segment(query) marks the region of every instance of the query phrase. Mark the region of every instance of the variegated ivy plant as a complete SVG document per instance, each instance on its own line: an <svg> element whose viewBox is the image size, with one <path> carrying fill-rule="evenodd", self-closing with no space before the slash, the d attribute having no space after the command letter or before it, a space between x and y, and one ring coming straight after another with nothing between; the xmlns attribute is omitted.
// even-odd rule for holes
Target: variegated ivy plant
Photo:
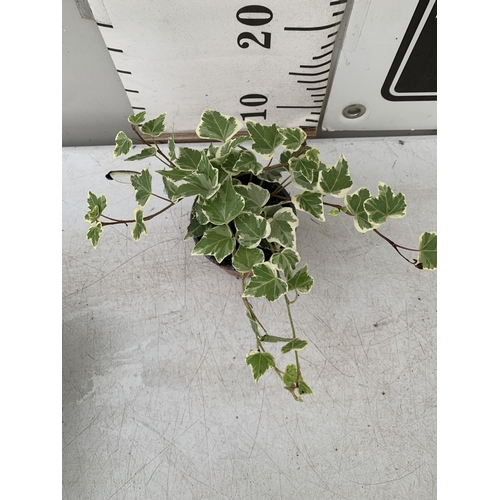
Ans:
<svg viewBox="0 0 500 500"><path fill-rule="evenodd" d="M127 177L135 191L137 206L132 220L119 220L103 215L107 205L106 196L89 193L86 220L91 224L86 236L95 248L105 226L115 224L133 224L132 235L135 241L147 234L146 222L166 211L184 198L195 197L191 220L184 239L196 238L192 254L211 256L219 263L230 256L233 268L241 275L243 301L257 345L245 357L256 382L271 368L297 401L302 401L302 395L313 393L304 380L299 361L299 352L306 347L307 341L297 337L290 307L299 295L309 293L314 283L306 264L299 268L300 258L296 244L297 211L305 212L319 221L325 222L324 207L328 207L328 215L337 217L340 213L352 217L356 229L361 232L373 231L382 237L405 259L419 269L437 269L437 236L434 231L421 234L418 251L397 244L379 232L378 228L389 218L403 218L406 211L406 197L380 182L376 196L363 187L349 194L353 184L343 154L333 166L320 159L320 150L307 145L307 136L301 128L282 128L276 125L266 125L246 120L248 134L237 135L243 125L237 119L208 109L202 115L196 133L202 139L212 141L204 150L176 146L172 133L164 152L156 139L165 131L165 113L147 122L145 110L128 118L137 141L144 146L139 153L124 159L130 161L156 157L163 167L155 172L162 177L165 192L161 195L152 192L152 174L147 168L140 171L115 171L108 174L108 179ZM248 299L263 297L272 302L283 297L290 326L290 336L281 337L271 335L256 315ZM292 360L282 369L278 368L275 357L266 349L267 343L282 343L281 354L292 353ZM133 142L122 130L116 137L115 158L130 153ZM166 206L161 210L146 216L143 209L152 196L165 200ZM409 260L400 250L419 252L417 259ZM290 183L300 192L290 197L284 189ZM261 186L266 182L275 182L272 193ZM279 147L281 153L278 161L273 161Z"/></svg>

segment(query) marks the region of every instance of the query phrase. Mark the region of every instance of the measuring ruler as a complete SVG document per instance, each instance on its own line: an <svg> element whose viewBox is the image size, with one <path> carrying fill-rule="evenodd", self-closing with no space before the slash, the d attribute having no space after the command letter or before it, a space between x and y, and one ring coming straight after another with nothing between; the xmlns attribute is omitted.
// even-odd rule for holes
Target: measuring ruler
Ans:
<svg viewBox="0 0 500 500"><path fill-rule="evenodd" d="M139 2L132 0L89 0L90 6L134 112L146 109L150 118L167 111L166 129L188 134L196 129L202 112L208 108L237 117L243 121L247 118L267 124L277 123L286 127L304 127L313 137L327 100L333 53L345 15L347 0L318 0L306 2L302 0L264 0L258 6L250 1L154 0Z"/></svg>

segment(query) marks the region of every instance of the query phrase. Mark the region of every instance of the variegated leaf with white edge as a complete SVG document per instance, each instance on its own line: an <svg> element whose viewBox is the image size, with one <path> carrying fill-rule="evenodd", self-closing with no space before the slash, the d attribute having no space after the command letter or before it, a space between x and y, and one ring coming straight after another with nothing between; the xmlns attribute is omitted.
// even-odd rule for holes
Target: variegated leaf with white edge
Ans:
<svg viewBox="0 0 500 500"><path fill-rule="evenodd" d="M268 301L273 302L277 300L287 292L288 288L285 281L278 277L278 271L275 265L265 261L264 263L253 265L253 275L247 285L243 294L243 297L265 297Z"/></svg>
<svg viewBox="0 0 500 500"><path fill-rule="evenodd" d="M246 213L242 213L234 219L236 230L236 236L240 244L241 245L250 249L258 246L263 238L265 238L270 234L271 228L268 222L265 218L258 215Z"/></svg>
<svg viewBox="0 0 500 500"><path fill-rule="evenodd" d="M213 255L219 264L222 260L233 252L236 246L236 240L231 231L227 225L219 225L207 230L199 242L194 247L191 253L193 255Z"/></svg>
<svg viewBox="0 0 500 500"><path fill-rule="evenodd" d="M199 123L196 129L196 133L200 138L225 142L231 139L242 127L244 125L235 118L231 116L224 115L217 111L213 110L205 110L202 115Z"/></svg>
<svg viewBox="0 0 500 500"><path fill-rule="evenodd" d="M303 191L305 192L292 196L292 201L297 209L308 213L318 220L322 222L326 220L324 215L323 208L323 201L321 193L307 191Z"/></svg>
<svg viewBox="0 0 500 500"><path fill-rule="evenodd" d="M271 227L271 231L267 239L270 242L275 242L284 247L295 249L296 247L296 234L295 229L299 224L299 220L290 207L285 207L276 211L272 219L268 219Z"/></svg>

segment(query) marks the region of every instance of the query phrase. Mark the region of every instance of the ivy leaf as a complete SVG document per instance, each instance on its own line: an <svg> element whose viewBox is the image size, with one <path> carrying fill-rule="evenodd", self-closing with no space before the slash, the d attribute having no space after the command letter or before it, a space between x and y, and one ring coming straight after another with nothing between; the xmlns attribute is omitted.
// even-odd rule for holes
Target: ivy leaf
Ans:
<svg viewBox="0 0 500 500"><path fill-rule="evenodd" d="M173 161L176 159L176 146L174 140L174 135L173 130L168 141L168 149L169 151L168 155L170 160Z"/></svg>
<svg viewBox="0 0 500 500"><path fill-rule="evenodd" d="M297 251L292 248L284 248L280 253L276 253L271 256L270 262L275 265L278 269L284 273L285 277L289 280L292 276L294 271L300 260L300 257Z"/></svg>
<svg viewBox="0 0 500 500"><path fill-rule="evenodd" d="M369 216L364 207L365 202L370 198L370 191L366 188L360 188L354 193L345 197L346 206L349 211L354 217L354 223L355 227L359 232L364 233L378 226L369 220Z"/></svg>
<svg viewBox="0 0 500 500"><path fill-rule="evenodd" d="M221 146L219 148L215 148L215 157L217 160L225 158L229 153L233 151L236 147L245 142L250 141L250 137L246 136L240 136L232 139L226 142Z"/></svg>
<svg viewBox="0 0 500 500"><path fill-rule="evenodd" d="M308 266L307 264L297 272L292 278L288 279L288 287L289 291L295 290L300 293L305 294L309 293L314 283L314 278L308 274Z"/></svg>
<svg viewBox="0 0 500 500"><path fill-rule="evenodd" d="M285 167L281 167L279 168L274 168L271 170L265 170L258 174L258 178L265 181L270 182L279 182L282 176L282 174L285 170Z"/></svg>
<svg viewBox="0 0 500 500"><path fill-rule="evenodd" d="M330 194L335 197L344 198L351 188L353 184L348 169L348 165L345 158L342 154L335 166L330 167L323 163L320 164L324 167L321 171L320 181L319 185L323 194Z"/></svg>
<svg viewBox="0 0 500 500"><path fill-rule="evenodd" d="M256 382L260 379L263 374L271 367L275 367L275 361L273 356L269 353L264 353L256 351L251 351L246 357L245 361L247 365L251 366L253 376Z"/></svg>
<svg viewBox="0 0 500 500"><path fill-rule="evenodd" d="M145 224L143 220L143 210L139 209L135 209L134 213L135 223L132 229L132 235L134 240L137 241L139 240L142 234L147 234L147 232Z"/></svg>
<svg viewBox="0 0 500 500"><path fill-rule="evenodd" d="M176 165L179 169L191 171L196 171L200 162L202 158L202 151L186 147L179 148L179 156L176 161Z"/></svg>
<svg viewBox="0 0 500 500"><path fill-rule="evenodd" d="M198 195L206 199L213 197L220 187L219 178L219 171L211 165L204 151L198 165L198 171L192 173L184 179L185 183L179 186L175 193L175 196L170 199L175 202L179 201L181 198Z"/></svg>
<svg viewBox="0 0 500 500"><path fill-rule="evenodd" d="M244 213L246 214L240 214L234 221L237 232L236 237L241 245L250 249L258 246L262 239L267 237L272 229L266 219L257 215Z"/></svg>
<svg viewBox="0 0 500 500"><path fill-rule="evenodd" d="M302 380L299 380L298 385L298 393L301 395L313 395L313 393L309 386Z"/></svg>
<svg viewBox="0 0 500 500"><path fill-rule="evenodd" d="M284 139L283 143L283 147L292 152L296 152L307 138L307 134L300 128L280 128L279 130L282 135Z"/></svg>
<svg viewBox="0 0 500 500"><path fill-rule="evenodd" d="M229 176L222 184L215 195L213 196L203 204L203 210L211 222L216 225L227 224L237 217L243 211L245 204L243 197L236 192L233 186L231 178Z"/></svg>
<svg viewBox="0 0 500 500"><path fill-rule="evenodd" d="M115 136L115 147L113 153L113 158L117 158L119 156L123 154L128 154L132 146L132 141L122 130Z"/></svg>
<svg viewBox="0 0 500 500"><path fill-rule="evenodd" d="M144 123L141 128L141 132L145 134L149 135L153 137L157 137L158 136L165 131L165 127L164 122L166 115L166 113L164 113L151 120Z"/></svg>
<svg viewBox="0 0 500 500"><path fill-rule="evenodd" d="M207 230L200 241L195 245L191 253L193 255L213 255L219 264L223 259L234 251L236 244L236 240L231 231L227 225L220 225Z"/></svg>
<svg viewBox="0 0 500 500"><path fill-rule="evenodd" d="M213 110L205 110L201 116L201 120L195 131L200 138L225 142L232 138L243 126L235 117L224 115L217 111Z"/></svg>
<svg viewBox="0 0 500 500"><path fill-rule="evenodd" d="M142 111L136 114L128 116L128 122L132 124L139 125L145 121L145 119L146 111Z"/></svg>
<svg viewBox="0 0 500 500"><path fill-rule="evenodd" d="M102 225L99 221L96 225L89 227L86 236L87 239L90 240L95 249L97 245L101 234L103 232Z"/></svg>
<svg viewBox="0 0 500 500"><path fill-rule="evenodd" d="M93 193L89 191L87 199L87 202L89 210L84 219L91 223L96 222L101 215L105 209L107 205L107 200L105 194L98 197Z"/></svg>
<svg viewBox="0 0 500 500"><path fill-rule="evenodd" d="M141 206L145 206L150 197L152 193L152 178L151 174L148 169L143 169L140 175L132 175L130 179L132 185L136 191L136 199L137 203Z"/></svg>
<svg viewBox="0 0 500 500"><path fill-rule="evenodd" d="M258 161L254 153L248 150L242 152L239 155L237 161L231 164L225 162L222 166L223 169L232 174L236 174L244 172L250 172L256 175L260 174L264 168L262 164Z"/></svg>
<svg viewBox="0 0 500 500"><path fill-rule="evenodd" d="M323 203L322 196L320 193L305 191L303 193L296 195L292 196L292 201L297 209L301 210L308 213L318 220L323 222L326 220L324 216L323 209Z"/></svg>
<svg viewBox="0 0 500 500"><path fill-rule="evenodd" d="M246 313L248 319L249 319L252 329L257 337L260 337L258 324L248 311Z"/></svg>
<svg viewBox="0 0 500 500"><path fill-rule="evenodd" d="M253 214L259 215L262 211L262 209L268 201L270 197L269 191L257 185L257 184L252 183L248 185L242 185L240 184L234 185L235 191L243 197L245 202L244 212L255 213Z"/></svg>
<svg viewBox="0 0 500 500"><path fill-rule="evenodd" d="M302 172L291 172L292 178L292 184L302 190L313 192L321 192L320 185L319 187L321 171L317 170L312 173L312 180L310 181L306 178Z"/></svg>
<svg viewBox="0 0 500 500"><path fill-rule="evenodd" d="M299 221L292 208L286 207L277 210L272 219L269 220L271 228L271 232L267 239L270 242L275 242L286 248L290 248L294 249L296 246L296 237L295 228L299 225Z"/></svg>
<svg viewBox="0 0 500 500"><path fill-rule="evenodd" d="M250 249L243 246L240 246L233 256L232 260L232 264L235 269L239 272L243 274L251 272L253 267L257 264L263 263L265 258L263 251L257 248Z"/></svg>
<svg viewBox="0 0 500 500"><path fill-rule="evenodd" d="M253 267L253 275L247 285L243 294L243 297L264 297L271 302L278 300L283 295L287 292L287 283L277 276L277 268L268 262L264 262Z"/></svg>
<svg viewBox="0 0 500 500"><path fill-rule="evenodd" d="M190 222L188 226L184 237L184 241L194 238L202 237L206 230L214 226L211 224L205 225L200 222L197 217L193 217Z"/></svg>
<svg viewBox="0 0 500 500"><path fill-rule="evenodd" d="M284 139L279 130L276 124L268 125L264 125L250 120L246 120L247 129L253 141L253 150L266 159L271 159L277 147L281 145Z"/></svg>
<svg viewBox="0 0 500 500"><path fill-rule="evenodd" d="M364 202L364 208L368 215L370 222L378 226L386 222L387 218L401 218L405 216L406 212L406 200L404 194L400 193L395 196L391 188L382 182L379 182L378 187L378 196L370 198Z"/></svg>
<svg viewBox="0 0 500 500"><path fill-rule="evenodd" d="M263 342L273 343L284 342L288 342L294 339L291 338L287 338L275 336L271 336L271 335L266 334L259 339Z"/></svg>
<svg viewBox="0 0 500 500"><path fill-rule="evenodd" d="M313 155L309 154L309 150L305 155L302 155L298 158L291 158L289 162L290 171L294 173L300 174L308 182L313 182L315 178L315 173L319 173L320 165L319 160Z"/></svg>
<svg viewBox="0 0 500 500"><path fill-rule="evenodd" d="M304 349L308 343L307 341L296 338L294 338L289 342L281 348L281 353L285 354L293 350L299 351Z"/></svg>
<svg viewBox="0 0 500 500"><path fill-rule="evenodd" d="M285 371L283 378L283 383L284 381L285 386L290 386L296 382L297 380L297 369L296 365L292 364L286 366Z"/></svg>
<svg viewBox="0 0 500 500"><path fill-rule="evenodd" d="M425 232L420 236L419 243L418 266L424 269L429 270L433 270L437 269L437 232Z"/></svg>
<svg viewBox="0 0 500 500"><path fill-rule="evenodd" d="M150 147L147 147L141 150L139 154L131 156L125 159L125 161L130 161L141 160L150 157L155 156L157 152L157 148L154 146Z"/></svg>

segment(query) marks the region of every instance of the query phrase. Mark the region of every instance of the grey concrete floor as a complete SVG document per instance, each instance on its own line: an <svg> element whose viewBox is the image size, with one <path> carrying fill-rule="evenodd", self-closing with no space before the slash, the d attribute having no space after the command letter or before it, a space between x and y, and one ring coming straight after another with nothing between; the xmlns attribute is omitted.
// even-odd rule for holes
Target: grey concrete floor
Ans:
<svg viewBox="0 0 500 500"><path fill-rule="evenodd" d="M239 294L241 283L203 258L189 255L194 243L181 240L188 223L191 200L186 200L148 224L148 234L135 244L125 226L107 228L96 251L85 238L86 192L108 195L110 216L129 217L135 202L131 187L106 181L103 174L112 169L127 168L132 164L112 159L112 147L101 147L63 148L63 498L69 500L200 499L429 500L436 498L436 272L418 271L402 259L386 242L373 233L358 234L348 216L330 217L322 225L299 211L298 249L316 283L310 294L302 296L292 307L299 335L310 343L301 355L304 377L315 393L300 404L294 401L275 375L267 372L256 385L244 357L255 345ZM342 151L347 158L355 189L364 186L375 192L379 180L406 194L408 204L406 218L388 223L380 230L399 244L414 247L421 232L436 230L436 136L312 141L327 162L334 163ZM281 302L271 305L255 299L254 305L274 335L287 335L286 310ZM150 211L161 209L161 204L151 200Z"/></svg>

